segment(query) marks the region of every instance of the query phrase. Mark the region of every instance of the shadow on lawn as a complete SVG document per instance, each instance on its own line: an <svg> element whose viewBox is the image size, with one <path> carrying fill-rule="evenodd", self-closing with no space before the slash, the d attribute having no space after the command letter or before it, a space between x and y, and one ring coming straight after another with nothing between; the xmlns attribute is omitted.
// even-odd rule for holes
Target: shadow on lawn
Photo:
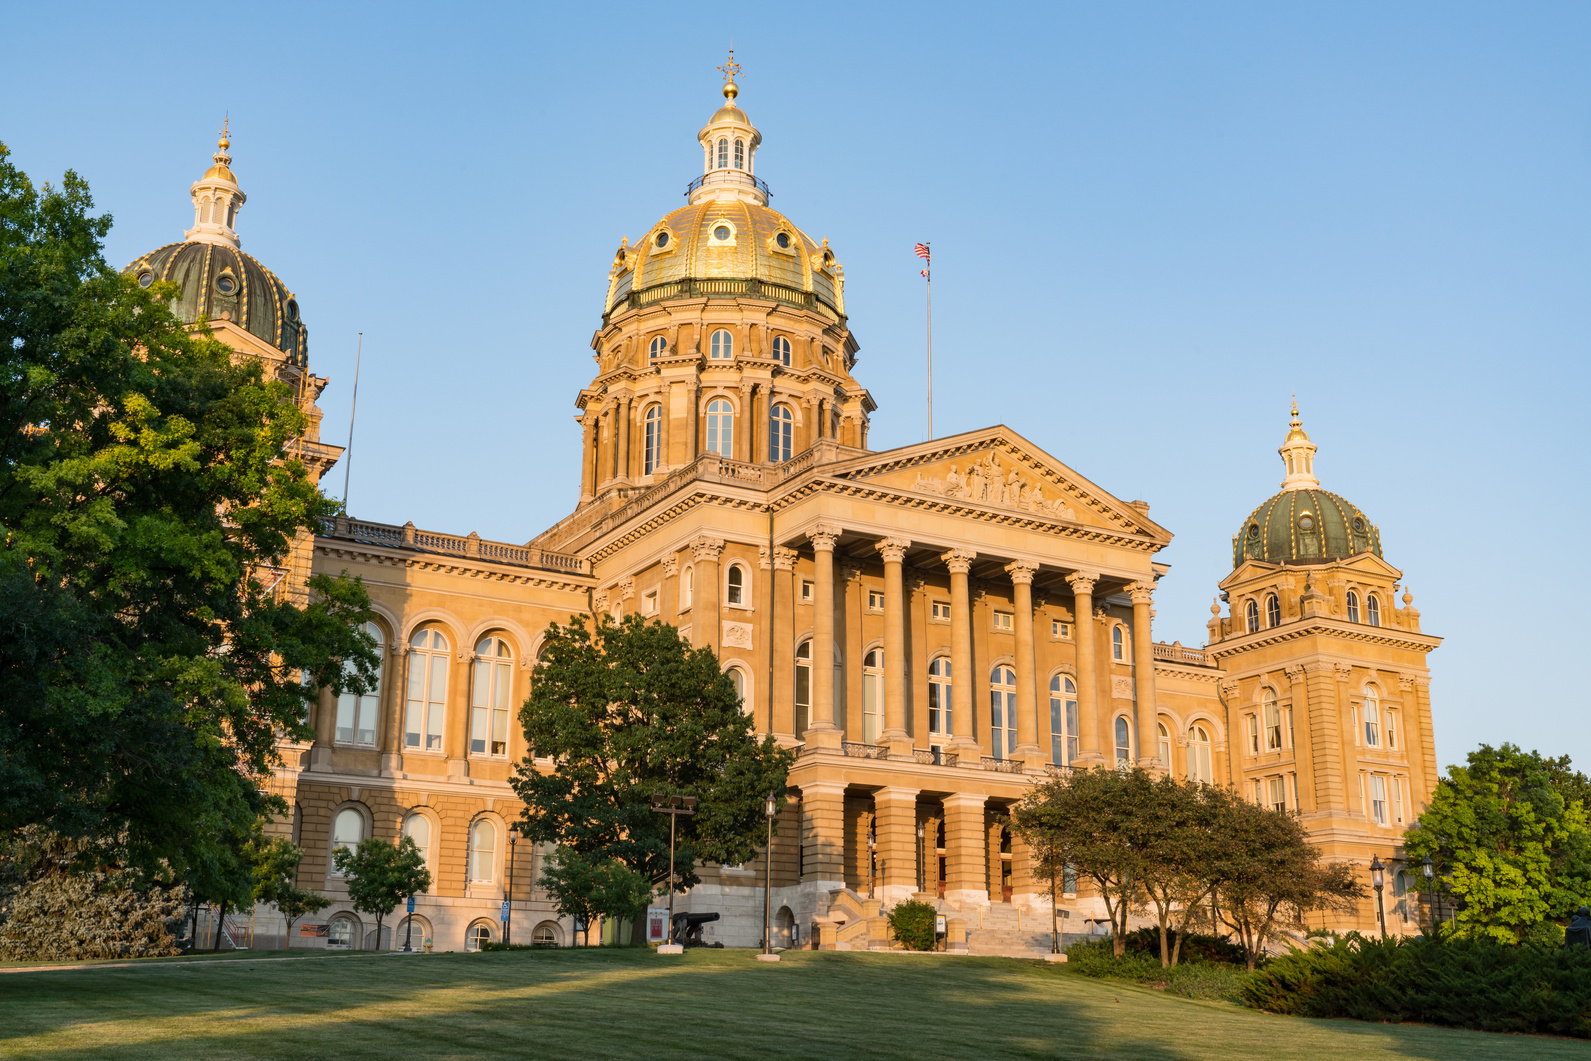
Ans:
<svg viewBox="0 0 1591 1061"><path fill-rule="evenodd" d="M1287 1020L1143 993L1141 989L1090 980L1053 968L999 959L906 957L800 953L775 966L756 963L746 951L695 952L678 960L627 950L582 950L293 963L227 963L32 974L0 981L0 997L11 1016L0 1028L0 1052L71 1061L80 1058L464 1058L468 1057L609 1058L956 1058L1107 1057L1149 1061L1276 1056L1288 1044ZM1376 1047L1416 1057L1450 1057L1462 1045L1437 1032L1448 1052L1390 1040L1386 1028L1339 1022L1298 1022L1301 1027L1375 1036L1360 1053L1373 1055Z"/></svg>

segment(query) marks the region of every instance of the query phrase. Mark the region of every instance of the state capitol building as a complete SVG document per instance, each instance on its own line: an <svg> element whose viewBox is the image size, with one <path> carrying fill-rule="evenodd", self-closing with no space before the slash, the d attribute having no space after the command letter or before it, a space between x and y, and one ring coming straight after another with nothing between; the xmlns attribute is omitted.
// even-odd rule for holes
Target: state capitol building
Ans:
<svg viewBox="0 0 1591 1061"><path fill-rule="evenodd" d="M583 437L577 505L566 518L520 545L342 516L302 543L277 575L288 592L311 572L360 576L372 598L383 663L379 689L365 697L321 695L312 744L286 744L274 785L293 808L291 835L306 850L298 883L340 901L326 912L331 946L401 948L408 925L400 909L382 938L350 906L330 852L368 836L413 836L434 875L412 918L415 937L452 951L500 938L500 904L511 899L515 942L573 943L574 931L535 885L548 851L517 843L510 882L510 828L522 810L508 779L527 751L517 722L547 625L582 613L653 617L719 656L757 727L798 752L772 853L776 941L865 948L868 917L918 891L988 934L1026 923L1049 937L1050 881L1035 879L1007 817L1034 783L1075 766L1123 762L1234 787L1256 802L1298 813L1325 855L1366 867L1374 854L1389 861L1388 928L1414 930L1399 839L1437 783L1426 655L1441 642L1426 632L1369 516L1320 484L1297 408L1281 443L1282 487L1235 526L1230 572L1217 586L1203 649L1155 642L1150 620L1169 530L1004 425L880 452L867 448L875 402L861 381L837 252L773 209L754 163L761 140L728 81L721 106L698 133L704 167L680 207L615 252L592 344L599 372L574 398ZM235 218L244 200L223 138L213 166L192 187L195 227L126 268L142 283L177 281L176 311L293 386L313 426L295 451L319 479L342 451L319 440L318 396L328 381L312 374L298 301L282 281L239 247ZM709 938L746 947L760 942L763 904L761 865L707 866L678 908L722 912ZM1084 890L1062 898L1075 932L1104 905ZM1334 927L1370 929L1373 902Z"/></svg>

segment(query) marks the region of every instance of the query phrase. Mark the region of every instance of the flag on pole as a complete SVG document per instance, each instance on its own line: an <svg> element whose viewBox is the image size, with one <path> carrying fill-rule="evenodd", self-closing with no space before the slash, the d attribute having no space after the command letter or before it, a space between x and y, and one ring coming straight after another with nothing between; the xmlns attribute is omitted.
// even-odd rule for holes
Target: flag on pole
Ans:
<svg viewBox="0 0 1591 1061"><path fill-rule="evenodd" d="M917 256L925 260L928 266L931 266L931 256L929 244L920 242L915 245L915 252ZM929 277L929 269L925 267L920 273L925 279Z"/></svg>

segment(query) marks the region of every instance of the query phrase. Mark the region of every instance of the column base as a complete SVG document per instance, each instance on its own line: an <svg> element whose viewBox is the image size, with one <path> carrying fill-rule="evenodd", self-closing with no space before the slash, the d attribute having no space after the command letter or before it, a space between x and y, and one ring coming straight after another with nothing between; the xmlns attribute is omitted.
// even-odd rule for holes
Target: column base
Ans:
<svg viewBox="0 0 1591 1061"><path fill-rule="evenodd" d="M770 953L766 954L760 953L755 956L756 961L771 962L779 962L781 959L779 954L775 953Z"/></svg>
<svg viewBox="0 0 1591 1061"><path fill-rule="evenodd" d="M803 735L808 749L840 750L843 739L842 731L833 723L821 722L809 726Z"/></svg>
<svg viewBox="0 0 1591 1061"><path fill-rule="evenodd" d="M953 738L951 742L944 747L944 752L958 756L958 765L964 768L981 768L982 746L974 740L965 737Z"/></svg>
<svg viewBox="0 0 1591 1061"><path fill-rule="evenodd" d="M465 778L469 777L469 766L467 760L460 758L447 759L447 775L450 780L454 779Z"/></svg>
<svg viewBox="0 0 1591 1061"><path fill-rule="evenodd" d="M892 757L898 755L904 758L909 758L913 749L911 737L903 730L898 729L894 730L886 730L878 737L878 744L887 748Z"/></svg>
<svg viewBox="0 0 1591 1061"><path fill-rule="evenodd" d="M317 745L310 748L308 769L313 772L330 772L332 768L331 761L332 749L321 745Z"/></svg>
<svg viewBox="0 0 1591 1061"><path fill-rule="evenodd" d="M1042 749L1036 744L1022 744L1013 749L1011 757L1022 762L1025 770L1036 772L1041 771L1049 759Z"/></svg>
<svg viewBox="0 0 1591 1061"><path fill-rule="evenodd" d="M1072 765L1079 768L1087 768L1104 765L1107 761L1103 755L1096 753L1085 752L1080 754L1072 761Z"/></svg>
<svg viewBox="0 0 1591 1061"><path fill-rule="evenodd" d="M383 753L380 758L380 772L382 776L394 777L401 773L401 766L402 760L401 755L394 753Z"/></svg>
<svg viewBox="0 0 1591 1061"><path fill-rule="evenodd" d="M1140 767L1151 770L1163 771L1167 770L1167 764L1162 763L1158 756L1153 757L1139 757L1135 764Z"/></svg>

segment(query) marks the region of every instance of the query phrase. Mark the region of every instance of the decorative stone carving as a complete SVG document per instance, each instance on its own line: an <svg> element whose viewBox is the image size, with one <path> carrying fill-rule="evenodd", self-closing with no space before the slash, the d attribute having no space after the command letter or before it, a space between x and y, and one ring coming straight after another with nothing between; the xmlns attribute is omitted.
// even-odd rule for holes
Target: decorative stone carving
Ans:
<svg viewBox="0 0 1591 1061"><path fill-rule="evenodd" d="M1134 683L1132 678L1124 676L1112 676L1111 681L1112 697L1120 699L1134 699Z"/></svg>
<svg viewBox="0 0 1591 1061"><path fill-rule="evenodd" d="M759 558L758 565L760 570L768 570L772 564L772 555L770 545L759 545Z"/></svg>
<svg viewBox="0 0 1591 1061"><path fill-rule="evenodd" d="M1411 692L1415 686L1415 677L1411 674L1404 674L1398 675L1398 681L1400 689L1404 692Z"/></svg>
<svg viewBox="0 0 1591 1061"><path fill-rule="evenodd" d="M1005 566L1004 570L1010 575L1013 584L1024 584L1031 585L1034 577L1039 568L1039 564L1033 561L1025 560L1017 560Z"/></svg>
<svg viewBox="0 0 1591 1061"><path fill-rule="evenodd" d="M1153 585L1149 583L1137 582L1127 585L1129 597L1134 605L1145 604L1152 604Z"/></svg>
<svg viewBox="0 0 1591 1061"><path fill-rule="evenodd" d="M969 465L965 473L960 472L957 465L952 465L946 477L926 477L919 471L912 489L921 492L988 505L1015 509L1075 521L1075 511L1061 500L1046 499L1042 483L1024 481L1017 470L1004 468L998 454L987 454Z"/></svg>
<svg viewBox="0 0 1591 1061"><path fill-rule="evenodd" d="M953 574L966 574L970 569L972 563L976 558L977 554L970 550L954 549L942 554L941 559Z"/></svg>
<svg viewBox="0 0 1591 1061"><path fill-rule="evenodd" d="M593 607L595 612L600 613L607 611L609 599L609 593L604 589L593 594Z"/></svg>
<svg viewBox="0 0 1591 1061"><path fill-rule="evenodd" d="M753 629L751 624L747 623L731 621L723 621L722 626L722 632L721 643L723 648L740 648L748 650L753 650Z"/></svg>
<svg viewBox="0 0 1591 1061"><path fill-rule="evenodd" d="M841 581L855 581L860 579L863 570L861 566L851 561L842 561L837 564L837 575Z"/></svg>
<svg viewBox="0 0 1591 1061"><path fill-rule="evenodd" d="M1337 680L1341 682L1347 682L1350 678L1352 674L1352 666L1348 664L1339 663L1332 665Z"/></svg>
<svg viewBox="0 0 1591 1061"><path fill-rule="evenodd" d="M1075 594L1092 594L1099 579L1098 575L1092 572L1076 571L1066 576L1066 580Z"/></svg>
<svg viewBox="0 0 1591 1061"><path fill-rule="evenodd" d="M626 577L617 583L621 600L629 601L634 595L635 589L635 581L633 577Z"/></svg>
<svg viewBox="0 0 1591 1061"><path fill-rule="evenodd" d="M692 540L691 545L693 559L697 562L716 562L724 549L725 543L722 539L702 535Z"/></svg>
<svg viewBox="0 0 1591 1061"><path fill-rule="evenodd" d="M799 554L796 550L784 547L774 547L772 557L773 566L775 570L793 570Z"/></svg>
<svg viewBox="0 0 1591 1061"><path fill-rule="evenodd" d="M833 524L819 523L807 534L815 550L832 551L843 532L843 528Z"/></svg>
<svg viewBox="0 0 1591 1061"><path fill-rule="evenodd" d="M886 563L903 563L906 551L912 544L909 539L894 537L887 537L876 543L876 548Z"/></svg>
<svg viewBox="0 0 1591 1061"><path fill-rule="evenodd" d="M661 562L664 573L666 578L676 578L678 569L678 558L674 555L670 555L663 558Z"/></svg>
<svg viewBox="0 0 1591 1061"><path fill-rule="evenodd" d="M1227 699L1231 699L1236 697L1240 690L1240 682L1236 679L1225 679L1220 682L1220 687L1221 695Z"/></svg>

